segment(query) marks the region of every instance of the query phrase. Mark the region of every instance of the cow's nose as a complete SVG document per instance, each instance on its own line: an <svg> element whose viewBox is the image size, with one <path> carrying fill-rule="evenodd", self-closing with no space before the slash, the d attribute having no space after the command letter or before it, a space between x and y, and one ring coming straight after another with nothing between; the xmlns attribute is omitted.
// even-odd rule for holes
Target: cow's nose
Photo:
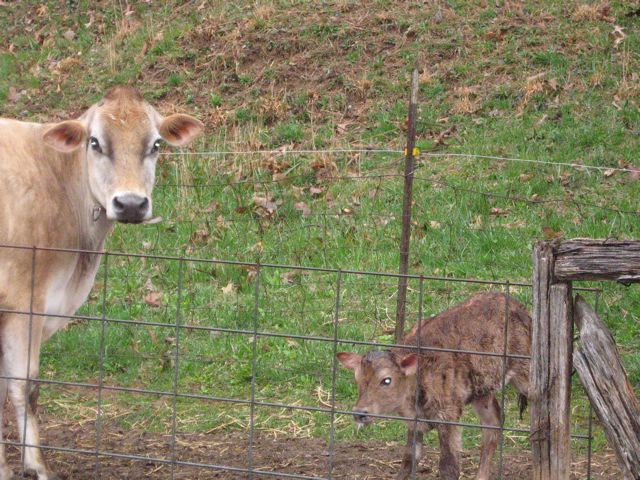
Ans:
<svg viewBox="0 0 640 480"><path fill-rule="evenodd" d="M114 212L118 221L125 222L139 223L144 219L148 212L149 208L149 199L132 193L128 193L113 197L112 203Z"/></svg>

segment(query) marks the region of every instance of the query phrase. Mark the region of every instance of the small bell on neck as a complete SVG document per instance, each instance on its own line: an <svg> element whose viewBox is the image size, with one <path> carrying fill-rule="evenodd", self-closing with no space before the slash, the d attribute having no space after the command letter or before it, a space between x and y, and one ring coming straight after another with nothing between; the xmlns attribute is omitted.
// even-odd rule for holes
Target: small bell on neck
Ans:
<svg viewBox="0 0 640 480"><path fill-rule="evenodd" d="M96 204L93 209L92 216L94 222L97 222L100 218L104 209L103 208L103 207L97 204Z"/></svg>

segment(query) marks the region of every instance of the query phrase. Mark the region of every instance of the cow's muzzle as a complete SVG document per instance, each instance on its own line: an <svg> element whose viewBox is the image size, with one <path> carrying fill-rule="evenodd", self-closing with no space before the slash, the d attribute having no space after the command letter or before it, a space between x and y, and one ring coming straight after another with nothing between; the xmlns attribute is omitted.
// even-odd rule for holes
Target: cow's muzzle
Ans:
<svg viewBox="0 0 640 480"><path fill-rule="evenodd" d="M127 193L113 197L112 204L115 220L124 223L140 223L146 219L150 212L150 202L148 197L144 197L133 193Z"/></svg>

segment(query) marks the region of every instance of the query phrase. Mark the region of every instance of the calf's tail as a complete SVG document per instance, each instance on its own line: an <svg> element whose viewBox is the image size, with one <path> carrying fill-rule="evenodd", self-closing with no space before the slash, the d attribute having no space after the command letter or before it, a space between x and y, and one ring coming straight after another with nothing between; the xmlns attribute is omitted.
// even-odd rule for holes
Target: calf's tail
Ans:
<svg viewBox="0 0 640 480"><path fill-rule="evenodd" d="M519 414L521 420L522 420L524 411L525 411L528 405L528 401L527 396L523 395L524 394L519 394L518 398Z"/></svg>

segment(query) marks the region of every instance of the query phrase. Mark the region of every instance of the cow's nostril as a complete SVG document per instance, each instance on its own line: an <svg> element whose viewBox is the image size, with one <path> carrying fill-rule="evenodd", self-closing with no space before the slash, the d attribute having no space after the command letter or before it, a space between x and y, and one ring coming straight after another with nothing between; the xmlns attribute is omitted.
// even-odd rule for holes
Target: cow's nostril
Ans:
<svg viewBox="0 0 640 480"><path fill-rule="evenodd" d="M118 200L118 197L114 197L113 201L113 205L116 210L120 211L124 209L125 208L123 203Z"/></svg>

